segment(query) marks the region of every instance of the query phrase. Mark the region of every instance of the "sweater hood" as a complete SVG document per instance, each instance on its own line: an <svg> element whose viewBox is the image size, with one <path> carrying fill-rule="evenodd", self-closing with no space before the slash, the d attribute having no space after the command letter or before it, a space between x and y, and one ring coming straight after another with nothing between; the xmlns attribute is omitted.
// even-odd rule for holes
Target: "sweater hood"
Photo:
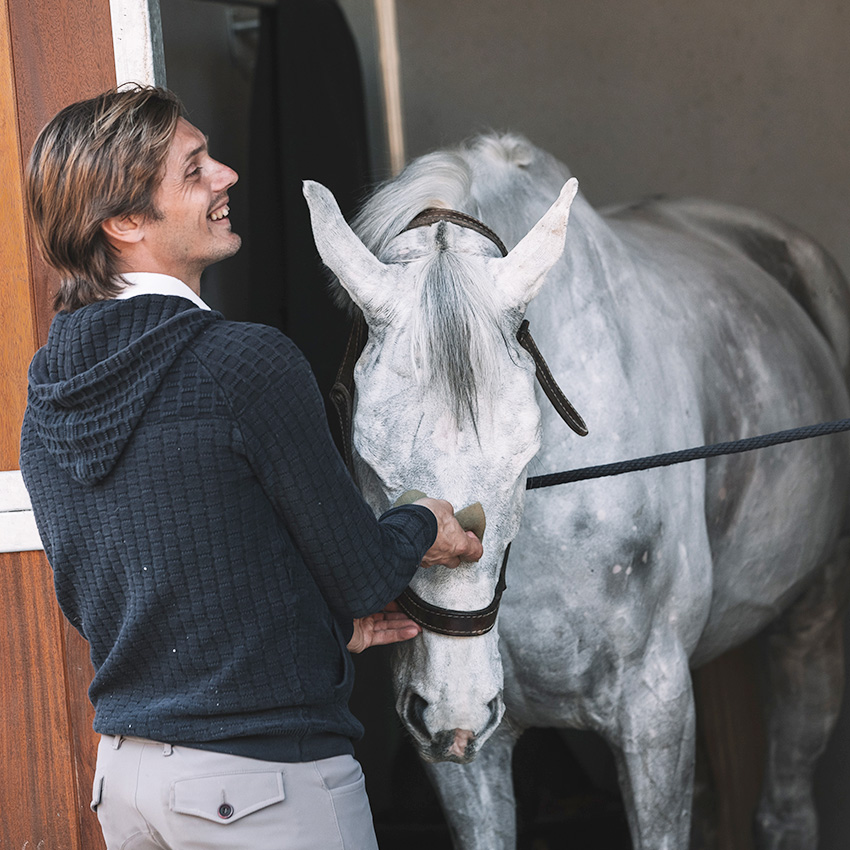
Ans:
<svg viewBox="0 0 850 850"><path fill-rule="evenodd" d="M30 366L27 416L41 440L60 466L81 483L94 484L106 477L116 464L147 407L173 363L198 334L222 316L216 312L198 309L190 301L174 296L147 295L129 299L100 302L69 313L63 311L54 318L46 345L37 352Z"/></svg>

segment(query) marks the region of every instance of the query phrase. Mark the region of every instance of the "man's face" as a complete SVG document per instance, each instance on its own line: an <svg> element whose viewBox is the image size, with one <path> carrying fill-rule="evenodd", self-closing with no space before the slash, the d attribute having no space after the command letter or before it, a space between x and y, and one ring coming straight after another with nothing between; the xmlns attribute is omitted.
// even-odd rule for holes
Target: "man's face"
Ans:
<svg viewBox="0 0 850 850"><path fill-rule="evenodd" d="M179 278L194 288L204 268L237 252L241 244L241 237L231 231L227 191L238 179L236 172L210 157L205 136L182 117L179 121L166 161L164 174L153 200L163 218L146 221L144 240L146 251L157 266L156 270Z"/></svg>

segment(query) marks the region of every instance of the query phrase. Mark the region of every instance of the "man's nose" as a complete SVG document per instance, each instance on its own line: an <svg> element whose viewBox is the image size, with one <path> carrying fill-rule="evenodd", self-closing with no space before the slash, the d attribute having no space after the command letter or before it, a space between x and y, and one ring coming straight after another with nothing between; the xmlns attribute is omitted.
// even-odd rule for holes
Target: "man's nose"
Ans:
<svg viewBox="0 0 850 850"><path fill-rule="evenodd" d="M225 164L215 161L216 169L213 182L213 186L216 191L225 191L235 184L239 178L237 172Z"/></svg>

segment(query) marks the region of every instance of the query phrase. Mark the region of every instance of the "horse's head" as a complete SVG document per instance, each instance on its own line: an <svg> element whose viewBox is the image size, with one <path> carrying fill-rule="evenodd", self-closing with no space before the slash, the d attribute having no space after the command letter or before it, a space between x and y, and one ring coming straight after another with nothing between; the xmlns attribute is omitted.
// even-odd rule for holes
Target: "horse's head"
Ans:
<svg viewBox="0 0 850 850"><path fill-rule="evenodd" d="M406 490L417 489L452 502L456 509L480 500L487 516L483 559L477 564L419 570L411 585L416 594L437 607L466 611L482 609L490 604L506 547L518 531L522 513L527 465L540 447L540 413L534 394L534 364L515 338L528 302L537 294L546 274L563 252L569 209L578 186L572 178L548 212L505 257L486 234L442 221L390 235L376 258L345 222L330 192L317 183L305 183L316 243L322 258L363 313L369 327L369 341L354 371L357 390L353 442L358 474L366 496L377 511L385 510ZM503 717L502 671L496 628L481 637L455 637L428 632L398 647L394 664L398 711L425 759L469 762Z"/></svg>

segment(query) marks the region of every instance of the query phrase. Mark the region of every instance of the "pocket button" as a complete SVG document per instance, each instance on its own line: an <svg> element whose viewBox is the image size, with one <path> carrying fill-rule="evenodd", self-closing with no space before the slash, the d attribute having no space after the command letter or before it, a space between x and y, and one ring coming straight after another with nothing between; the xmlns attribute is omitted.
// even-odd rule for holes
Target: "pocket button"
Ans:
<svg viewBox="0 0 850 850"><path fill-rule="evenodd" d="M230 804L226 803L222 803L218 809L218 814L221 818L226 820L231 818L234 813L234 808Z"/></svg>

